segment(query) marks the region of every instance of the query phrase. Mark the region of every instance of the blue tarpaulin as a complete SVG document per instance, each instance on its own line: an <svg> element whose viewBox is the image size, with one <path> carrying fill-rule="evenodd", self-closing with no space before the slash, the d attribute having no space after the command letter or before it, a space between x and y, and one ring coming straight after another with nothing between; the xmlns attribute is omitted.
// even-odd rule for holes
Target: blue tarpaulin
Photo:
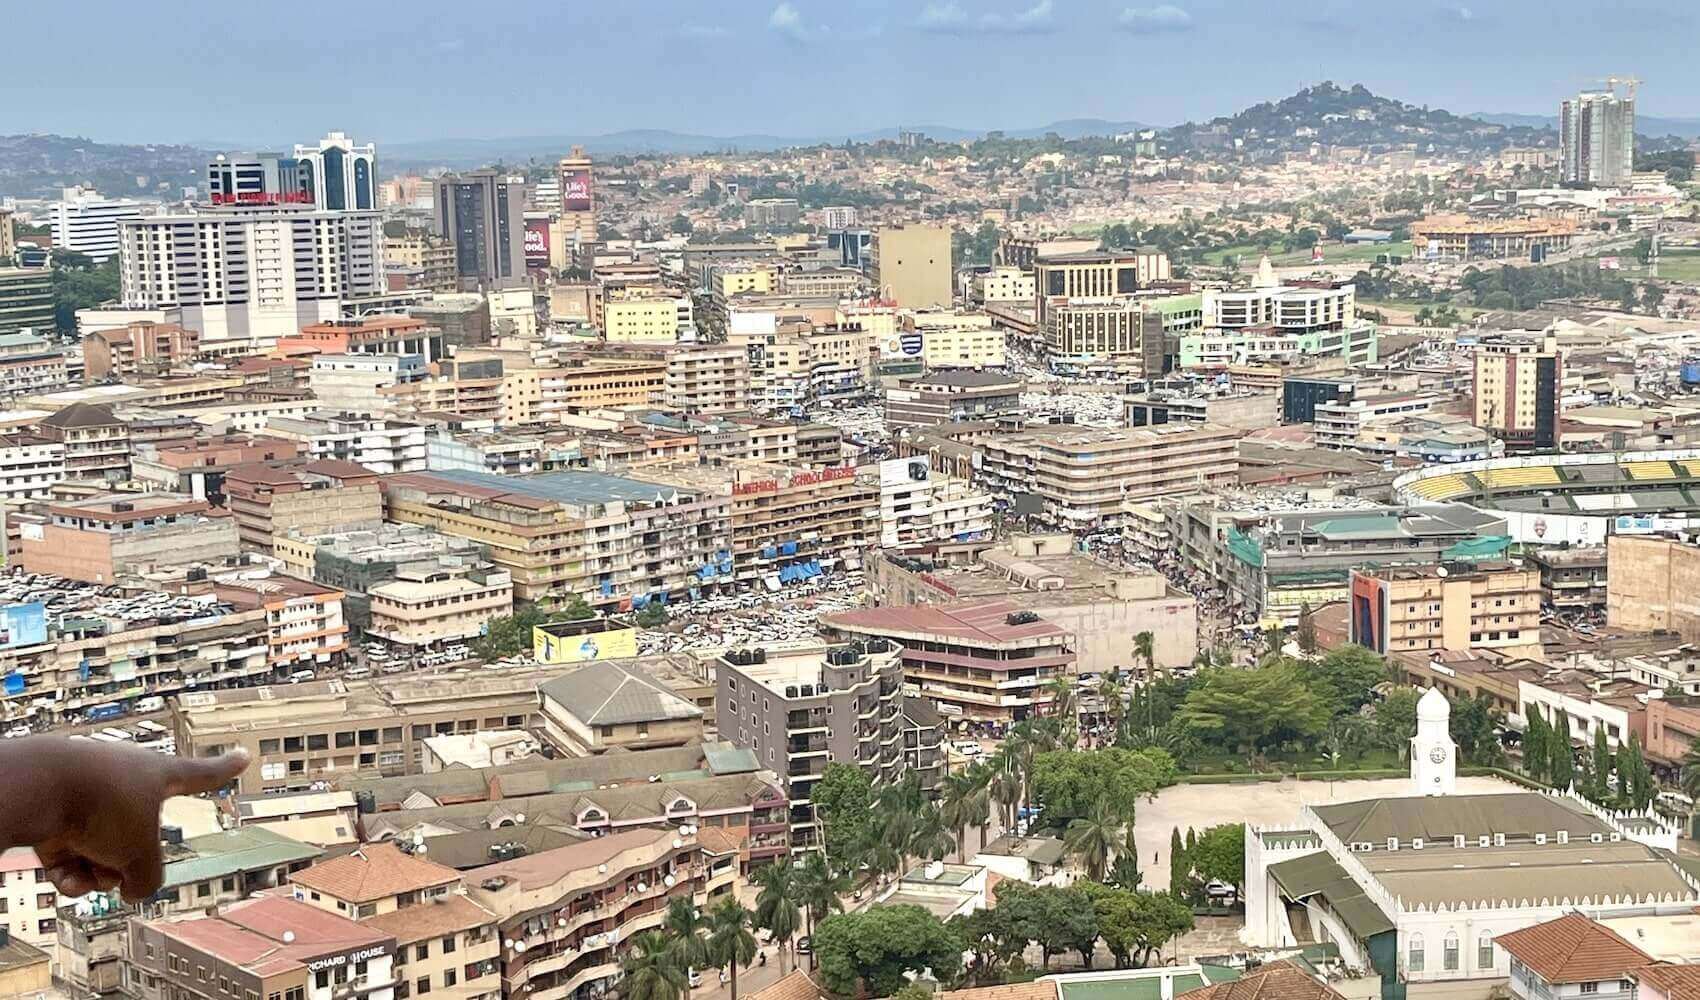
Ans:
<svg viewBox="0 0 1700 1000"><path fill-rule="evenodd" d="M762 558L772 559L777 555L777 550L772 546L767 546L762 548L761 553Z"/></svg>
<svg viewBox="0 0 1700 1000"><path fill-rule="evenodd" d="M781 554L786 555L793 555L797 552L798 544L795 540L781 543L780 550Z"/></svg>
<svg viewBox="0 0 1700 1000"><path fill-rule="evenodd" d="M6 676L4 680L4 687L5 693L10 695L21 694L25 689L25 677L21 673L15 672Z"/></svg>
<svg viewBox="0 0 1700 1000"><path fill-rule="evenodd" d="M610 596L613 589L611 581L603 581L600 585L600 593L604 596Z"/></svg>

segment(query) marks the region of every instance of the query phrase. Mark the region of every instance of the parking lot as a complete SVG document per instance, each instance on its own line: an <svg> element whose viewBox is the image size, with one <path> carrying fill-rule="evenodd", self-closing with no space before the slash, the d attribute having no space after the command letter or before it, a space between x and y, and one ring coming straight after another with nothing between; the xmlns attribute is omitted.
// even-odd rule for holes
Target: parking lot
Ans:
<svg viewBox="0 0 1700 1000"><path fill-rule="evenodd" d="M712 597L671 607L669 623L665 628L643 630L639 636L639 652L646 655L692 649L733 647L757 642L766 643L816 639L816 623L821 615L862 607L865 601L860 571L820 578L776 592L758 592Z"/></svg>

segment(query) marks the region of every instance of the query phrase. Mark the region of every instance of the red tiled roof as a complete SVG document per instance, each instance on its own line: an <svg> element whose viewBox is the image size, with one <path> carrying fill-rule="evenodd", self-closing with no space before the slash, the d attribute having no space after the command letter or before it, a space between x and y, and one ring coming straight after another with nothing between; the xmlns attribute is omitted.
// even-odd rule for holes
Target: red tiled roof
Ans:
<svg viewBox="0 0 1700 1000"><path fill-rule="evenodd" d="M1690 964L1657 964L1633 971L1630 977L1641 983L1645 984L1662 993L1670 1000L1700 1000L1700 965Z"/></svg>
<svg viewBox="0 0 1700 1000"><path fill-rule="evenodd" d="M1622 978L1627 972L1653 964L1652 958L1615 932L1574 911L1547 922L1498 936L1494 941L1515 958L1551 984L1566 984Z"/></svg>
<svg viewBox="0 0 1700 1000"><path fill-rule="evenodd" d="M764 989L745 995L746 1000L818 1000L825 994L803 969L796 969Z"/></svg>
<svg viewBox="0 0 1700 1000"><path fill-rule="evenodd" d="M1343 1000L1342 995L1327 984L1288 961L1278 961L1263 965L1255 972L1236 981L1213 984L1179 994L1176 1000L1300 1000Z"/></svg>
<svg viewBox="0 0 1700 1000"><path fill-rule="evenodd" d="M497 922L495 915L464 895L457 894L400 909L361 921L366 926L392 934L397 938L398 944L406 944L455 932L474 929Z"/></svg>
<svg viewBox="0 0 1700 1000"><path fill-rule="evenodd" d="M949 637L972 643L995 644L1040 638L1067 637L1069 631L1045 619L1018 625L1006 624L1007 616L1025 610L1021 605L1006 599L988 599L954 603L911 606L900 605L843 612L824 616L823 622L833 627L855 630L910 635L925 634Z"/></svg>
<svg viewBox="0 0 1700 1000"><path fill-rule="evenodd" d="M289 876L292 882L307 889L320 892L340 900L356 903L375 901L399 894L459 882L460 874L455 870L428 860L407 855L390 843L367 844L354 853L317 864Z"/></svg>
<svg viewBox="0 0 1700 1000"><path fill-rule="evenodd" d="M1055 981L1046 979L1023 983L1008 984L941 992L936 995L937 1000L1057 1000L1058 992Z"/></svg>

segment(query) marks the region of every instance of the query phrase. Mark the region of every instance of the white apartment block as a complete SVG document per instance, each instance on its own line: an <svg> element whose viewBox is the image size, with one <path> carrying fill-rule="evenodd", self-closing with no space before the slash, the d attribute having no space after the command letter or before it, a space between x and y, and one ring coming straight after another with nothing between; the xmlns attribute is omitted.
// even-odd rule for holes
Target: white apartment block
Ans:
<svg viewBox="0 0 1700 1000"><path fill-rule="evenodd" d="M129 309L179 309L183 326L200 330L203 341L293 336L302 326L337 319L344 299L379 294L384 290L383 235L378 212L338 212L280 207L213 209L194 214L150 217L124 222L120 235L121 300Z"/></svg>
<svg viewBox="0 0 1700 1000"><path fill-rule="evenodd" d="M0 435L0 502L12 502L47 497L53 486L65 478L65 448L64 443L26 434Z"/></svg>
<svg viewBox="0 0 1700 1000"><path fill-rule="evenodd" d="M119 254L120 247L120 229L123 222L143 218L143 206L136 201L103 198L94 189L78 186L62 189L62 199L48 205L48 223L54 248L85 254L99 264Z"/></svg>
<svg viewBox="0 0 1700 1000"><path fill-rule="evenodd" d="M312 459L330 459L354 462L380 474L426 471L428 467L426 426L348 413L316 411L300 417L273 418L267 423L268 435L303 442Z"/></svg>
<svg viewBox="0 0 1700 1000"><path fill-rule="evenodd" d="M992 500L989 494L964 480L933 473L925 456L885 460L880 465L881 546L893 546L990 537L993 526Z"/></svg>

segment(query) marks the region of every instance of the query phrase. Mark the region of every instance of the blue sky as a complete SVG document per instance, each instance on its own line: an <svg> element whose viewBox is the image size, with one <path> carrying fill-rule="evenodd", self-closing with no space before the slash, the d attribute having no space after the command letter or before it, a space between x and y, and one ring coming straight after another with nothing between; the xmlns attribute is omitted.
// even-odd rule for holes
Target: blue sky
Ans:
<svg viewBox="0 0 1700 1000"><path fill-rule="evenodd" d="M182 0L163 5L107 0L60 5L0 0L4 35L28 42L0 90L0 132L50 131L113 141L226 141L258 145L303 140L331 128L382 141L603 133L628 128L658 128L717 135L758 132L791 136L847 133L905 124L1017 129L1079 116L1167 123L1222 114L1326 78L1451 110L1553 113L1560 96L1607 72L1641 77L1643 114L1700 118L1700 70L1689 51L1700 17L1677 0L1435 0L748 0L414 0L406 4L307 1L295 17L265 16L292 8ZM53 65L48 53L70 53L69 64Z"/></svg>

